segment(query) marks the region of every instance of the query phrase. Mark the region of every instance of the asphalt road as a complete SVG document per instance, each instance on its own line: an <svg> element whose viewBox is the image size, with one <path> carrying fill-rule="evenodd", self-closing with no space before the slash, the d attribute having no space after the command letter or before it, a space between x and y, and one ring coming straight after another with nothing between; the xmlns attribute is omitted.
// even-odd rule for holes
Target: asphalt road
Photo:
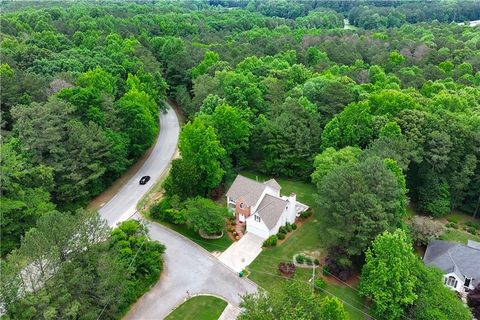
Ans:
<svg viewBox="0 0 480 320"><path fill-rule="evenodd" d="M120 190L116 195L99 210L100 215L107 220L109 225L113 227L118 223L129 219L136 211L136 204L160 178L168 166L175 152L178 140L179 132L179 123L175 112L170 106L166 114L161 113L160 118L160 131L155 145L149 157L138 171ZM139 185L140 177L148 175L152 178L146 185Z"/></svg>
<svg viewBox="0 0 480 320"><path fill-rule="evenodd" d="M241 300L241 295L254 292L258 289L254 283L243 278L239 278L237 273L228 268L215 257L196 244L177 233L157 223L148 222L150 237L166 245L165 262L164 269L160 279L155 286L134 304L124 319L135 320L163 319L176 307L187 299L187 289L189 295L208 294L219 296L234 306L238 306ZM136 215L134 219L140 219Z"/></svg>

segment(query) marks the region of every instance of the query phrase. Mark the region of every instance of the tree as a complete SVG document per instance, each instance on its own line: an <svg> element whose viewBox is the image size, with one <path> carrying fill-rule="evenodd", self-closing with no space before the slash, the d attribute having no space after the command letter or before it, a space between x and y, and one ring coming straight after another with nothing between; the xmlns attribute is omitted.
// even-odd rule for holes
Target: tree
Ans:
<svg viewBox="0 0 480 320"><path fill-rule="evenodd" d="M201 173L195 165L182 159L173 159L169 175L166 179L163 185L167 196L171 196L178 195L181 199L185 199L197 196L202 194L206 191L201 187Z"/></svg>
<svg viewBox="0 0 480 320"><path fill-rule="evenodd" d="M0 151L2 167L2 177L1 192L2 196L1 207L1 223L2 237L1 256L3 257L12 250L20 245L20 239L27 231L35 225L38 218L54 210L55 206L50 200L50 192L53 188L53 169L43 165L35 166L31 166L22 155L17 153L15 149L15 141L13 140L0 146Z"/></svg>
<svg viewBox="0 0 480 320"><path fill-rule="evenodd" d="M283 105L277 110L276 114L272 120L267 122L265 127L262 129L267 141L263 148L263 152L265 156L264 165L265 170L269 173L306 178L311 174L314 155L320 150L320 144L321 128L316 113L306 109L298 100L291 99L287 99Z"/></svg>
<svg viewBox="0 0 480 320"><path fill-rule="evenodd" d="M404 190L400 187L394 173L388 169L382 160L374 157L360 162L337 167L324 177L318 189L317 203L325 215L324 219L328 222L327 233L332 245L337 246L346 252L349 257L359 256L376 236L386 230L390 230L398 225L405 210L404 206L406 202Z"/></svg>
<svg viewBox="0 0 480 320"><path fill-rule="evenodd" d="M445 227L441 222L434 220L430 217L418 216L414 216L410 222L408 223L413 240L415 244L420 245L427 245L429 241L438 238L445 231Z"/></svg>
<svg viewBox="0 0 480 320"><path fill-rule="evenodd" d="M242 311L237 319L242 320L266 320L283 319L287 320L302 319L320 319L324 320L331 319L346 320L348 317L342 304L334 297L326 297L322 299L317 295L312 294L311 290L307 286L295 281L283 282L279 288L267 292L263 291L253 294L248 294L244 296L241 303Z"/></svg>
<svg viewBox="0 0 480 320"><path fill-rule="evenodd" d="M372 299L373 303L371 310L372 314L376 317L384 319L400 319L404 314L409 306L413 304L417 297L415 291L419 283L418 279L415 273L418 262L414 254L410 241L404 231L397 229L394 233L385 232L377 236L370 247L366 252L365 264L362 269L360 288L361 294Z"/></svg>
<svg viewBox="0 0 480 320"><path fill-rule="evenodd" d="M338 151L333 148L329 147L315 157L313 165L315 169L311 176L312 182L316 184L318 188L319 188L322 181L325 176L336 168L342 165L347 164L358 163L358 157L362 151L360 148L354 147L346 147L339 150Z"/></svg>
<svg viewBox="0 0 480 320"><path fill-rule="evenodd" d="M126 92L123 96L117 103L117 107L119 111L119 115L122 120L123 125L130 141L129 150L130 155L135 158L140 156L147 148L151 146L154 141L158 131L158 108L154 100L146 93L135 88L133 88Z"/></svg>
<svg viewBox="0 0 480 320"><path fill-rule="evenodd" d="M453 291L444 286L443 281L443 273L438 269L427 267L420 262L416 269L418 275L418 279L420 284L417 289L417 298L413 305L409 310L405 317L416 320L447 320L451 319L466 320L472 319L472 315L462 302Z"/></svg>
<svg viewBox="0 0 480 320"><path fill-rule="evenodd" d="M204 195L219 185L223 177L225 171L222 167L222 162L225 155L225 149L221 146L214 129L206 124L200 118L186 124L181 131L179 139L179 148L182 160L186 162L186 166L195 167L200 177L198 187Z"/></svg>
<svg viewBox="0 0 480 320"><path fill-rule="evenodd" d="M187 225L195 231L198 232L205 233L208 235L216 235L220 233L224 230L226 218L228 216L228 212L227 208L216 204L211 200L198 197L187 201L185 205L185 213Z"/></svg>
<svg viewBox="0 0 480 320"><path fill-rule="evenodd" d="M215 130L216 134L221 145L225 150L227 156L233 159L236 164L239 159L244 157L249 144L249 139L251 132L252 126L246 119L247 116L239 109L228 105L218 105L215 109L211 116L206 116L206 122L211 124Z"/></svg>

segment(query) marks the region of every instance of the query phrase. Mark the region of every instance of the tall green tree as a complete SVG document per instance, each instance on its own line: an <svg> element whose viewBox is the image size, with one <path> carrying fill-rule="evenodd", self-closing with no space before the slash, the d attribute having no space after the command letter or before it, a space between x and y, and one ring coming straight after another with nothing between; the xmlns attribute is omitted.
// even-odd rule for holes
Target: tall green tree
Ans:
<svg viewBox="0 0 480 320"><path fill-rule="evenodd" d="M366 257L365 264L362 269L360 288L361 294L372 299L373 305L371 312L375 317L385 319L401 319L405 313L408 307L412 305L417 298L416 291L418 285L420 284L415 271L418 267L418 260L414 254L411 242L404 231L397 229L394 233L385 232L377 236L370 247L366 252Z"/></svg>

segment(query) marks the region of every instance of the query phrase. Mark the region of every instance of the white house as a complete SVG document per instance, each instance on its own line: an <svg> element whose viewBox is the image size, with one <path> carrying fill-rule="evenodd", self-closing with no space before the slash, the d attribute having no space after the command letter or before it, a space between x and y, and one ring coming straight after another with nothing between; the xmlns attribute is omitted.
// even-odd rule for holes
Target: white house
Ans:
<svg viewBox="0 0 480 320"><path fill-rule="evenodd" d="M434 240L429 243L423 259L426 265L436 266L444 272L444 284L451 289L463 295L469 290L473 289L476 285L480 283L480 243L470 240L468 241L467 245L439 240Z"/></svg>
<svg viewBox="0 0 480 320"><path fill-rule="evenodd" d="M280 194L281 186L273 179L267 181L262 183L248 178L238 174L227 194L227 205L232 213L239 222L246 222L246 231L253 233L264 239L279 232L279 228L287 223L294 223L296 219L300 214L308 209L308 206L298 202L294 193L287 197Z"/></svg>

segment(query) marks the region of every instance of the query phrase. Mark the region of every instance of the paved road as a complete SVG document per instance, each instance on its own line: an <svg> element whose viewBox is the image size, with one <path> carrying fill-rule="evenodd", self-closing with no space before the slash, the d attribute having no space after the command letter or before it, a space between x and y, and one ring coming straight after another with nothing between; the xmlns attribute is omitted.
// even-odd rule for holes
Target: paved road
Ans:
<svg viewBox="0 0 480 320"><path fill-rule="evenodd" d="M179 126L178 119L174 110L170 107L166 114L161 113L160 120L160 131L155 145L149 157L138 171L120 190L112 199L99 210L100 215L107 220L109 225L113 227L118 223L128 219L136 212L136 205L139 201L162 175L167 168L175 152L178 140L179 132ZM145 185L139 185L139 179L145 175L151 176L151 180Z"/></svg>
<svg viewBox="0 0 480 320"><path fill-rule="evenodd" d="M257 291L256 285L251 281L238 277L238 274L229 269L216 258L194 243L175 232L161 225L148 222L150 237L166 245L165 267L161 277L157 284L134 305L124 319L162 319L187 298L187 289L190 295L203 294L212 294L220 297L237 307L241 300L241 295ZM134 219L140 219L136 215Z"/></svg>

